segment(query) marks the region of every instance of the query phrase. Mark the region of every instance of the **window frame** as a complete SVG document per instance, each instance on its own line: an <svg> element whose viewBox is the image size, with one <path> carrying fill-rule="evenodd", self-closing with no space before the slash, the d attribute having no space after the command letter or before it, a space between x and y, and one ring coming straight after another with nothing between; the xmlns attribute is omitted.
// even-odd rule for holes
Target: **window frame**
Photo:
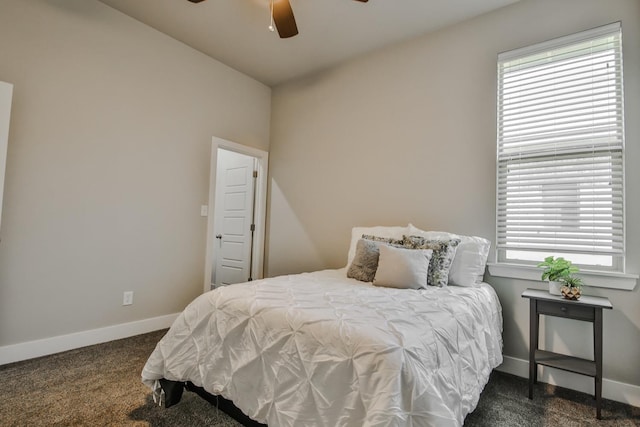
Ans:
<svg viewBox="0 0 640 427"><path fill-rule="evenodd" d="M621 194L622 209L622 235L621 239L622 245L621 254L611 254L612 263L611 267L592 264L585 264L575 263L583 271L582 275L606 276L615 278L616 288L627 289L632 282L634 287L638 276L625 274L626 236L625 158L624 117L624 86L622 48L622 30L620 22L614 23L554 39L530 46L502 53L498 57L497 65L496 108L497 113L496 122L497 133L496 173L496 238L495 263L489 263L490 274L500 276L530 279L534 270L539 278L539 269L535 269L536 262L515 258L508 258L507 252L518 248L510 249L500 245L500 234L501 229L499 223L501 200L506 201L500 197L500 178L505 176L500 174L501 160L499 152L504 141L501 142L500 126L504 123L501 119L502 93L502 84L501 65L508 60L512 60L546 52L566 46L573 46L587 40L618 33L620 54L619 67L619 77L616 82L620 89L621 126L622 188ZM563 251L541 248L540 252L544 252L548 255L563 253ZM572 159L580 155L574 153ZM514 268L521 271L514 273ZM570 258L571 254L564 256ZM534 252L529 248L528 252Z"/></svg>

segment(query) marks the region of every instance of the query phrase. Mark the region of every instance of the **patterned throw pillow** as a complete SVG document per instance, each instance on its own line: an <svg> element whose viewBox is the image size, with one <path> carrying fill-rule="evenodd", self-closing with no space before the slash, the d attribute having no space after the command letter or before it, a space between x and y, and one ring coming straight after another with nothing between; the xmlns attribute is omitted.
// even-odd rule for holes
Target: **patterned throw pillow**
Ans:
<svg viewBox="0 0 640 427"><path fill-rule="evenodd" d="M357 241L356 252L352 262L347 271L347 277L366 282L372 282L375 276L377 270L379 259L379 251L378 244L374 241L367 239L361 239Z"/></svg>
<svg viewBox="0 0 640 427"><path fill-rule="evenodd" d="M456 253L457 248L460 243L460 239L440 240L427 239L420 236L403 236L403 247L415 249L433 249L433 254L430 261L428 277L428 285L442 287L447 286L449 271Z"/></svg>
<svg viewBox="0 0 640 427"><path fill-rule="evenodd" d="M362 239L363 239L376 242L385 243L393 245L403 245L405 236L403 236L403 239L399 239L386 237L382 237L371 235L362 234Z"/></svg>

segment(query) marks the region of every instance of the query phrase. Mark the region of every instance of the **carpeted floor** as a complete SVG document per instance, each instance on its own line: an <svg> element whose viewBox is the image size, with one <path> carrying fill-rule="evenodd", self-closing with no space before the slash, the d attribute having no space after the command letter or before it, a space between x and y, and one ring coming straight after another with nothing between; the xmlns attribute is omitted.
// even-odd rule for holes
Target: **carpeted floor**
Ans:
<svg viewBox="0 0 640 427"><path fill-rule="evenodd" d="M152 333L13 364L0 366L0 426L151 426L155 427L194 426L230 427L240 425L193 393L185 392L181 403L169 409L154 406L149 389L140 383L140 372L148 356L165 331ZM476 410L466 418L465 426L487 426L496 427L519 426L640 426L640 409L606 400L603 407L603 420L596 421L592 397L581 393L539 384L532 401L527 398L527 380L495 371L482 395Z"/></svg>

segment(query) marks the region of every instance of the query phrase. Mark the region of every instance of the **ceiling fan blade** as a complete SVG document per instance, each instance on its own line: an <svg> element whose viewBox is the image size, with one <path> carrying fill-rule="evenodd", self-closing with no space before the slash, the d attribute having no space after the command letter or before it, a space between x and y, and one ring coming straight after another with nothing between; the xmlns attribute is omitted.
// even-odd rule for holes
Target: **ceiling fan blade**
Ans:
<svg viewBox="0 0 640 427"><path fill-rule="evenodd" d="M293 12L289 0L271 0L272 16L275 26L278 31L280 38L289 38L298 34L297 26ZM205 0L187 0L190 2L195 3L199 3ZM368 0L355 0L364 3L368 2Z"/></svg>
<svg viewBox="0 0 640 427"><path fill-rule="evenodd" d="M280 38L287 38L292 37L298 34L298 31L294 15L289 0L273 0L273 19L279 34Z"/></svg>

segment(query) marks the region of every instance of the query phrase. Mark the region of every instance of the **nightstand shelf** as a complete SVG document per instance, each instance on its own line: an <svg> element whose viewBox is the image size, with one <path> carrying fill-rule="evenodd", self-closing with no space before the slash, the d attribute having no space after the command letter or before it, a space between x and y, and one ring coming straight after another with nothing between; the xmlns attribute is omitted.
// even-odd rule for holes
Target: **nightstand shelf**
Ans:
<svg viewBox="0 0 640 427"><path fill-rule="evenodd" d="M602 369L602 331L603 327L602 314L602 308L609 309L613 308L609 300L603 297L583 296L577 301L568 300L560 296L552 295L545 291L534 289L528 289L523 292L522 297L530 299L530 341L529 364L529 398L533 399L533 386L537 381L537 364L587 376L594 378L596 406L596 418L601 419ZM540 314L589 322L593 324L594 344L594 361L539 349L539 318Z"/></svg>
<svg viewBox="0 0 640 427"><path fill-rule="evenodd" d="M588 376L596 378L596 365L595 361L575 357L547 351L543 350L535 350L535 361L537 364L555 368Z"/></svg>

